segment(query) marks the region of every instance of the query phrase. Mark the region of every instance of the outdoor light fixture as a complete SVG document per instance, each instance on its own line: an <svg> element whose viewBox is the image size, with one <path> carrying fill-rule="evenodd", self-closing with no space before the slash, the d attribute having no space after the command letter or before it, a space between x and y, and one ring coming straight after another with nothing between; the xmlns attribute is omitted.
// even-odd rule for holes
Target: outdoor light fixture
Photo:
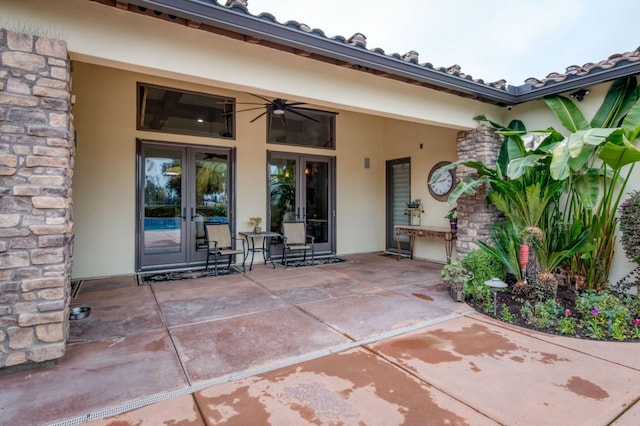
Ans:
<svg viewBox="0 0 640 426"><path fill-rule="evenodd" d="M498 278L494 277L489 280L485 281L484 284L491 288L493 294L493 298L494 318L497 314L497 291L500 289L506 288L507 284Z"/></svg>
<svg viewBox="0 0 640 426"><path fill-rule="evenodd" d="M581 101L588 95L590 94L590 91L586 89L581 89L571 94L570 95L570 96L580 102Z"/></svg>

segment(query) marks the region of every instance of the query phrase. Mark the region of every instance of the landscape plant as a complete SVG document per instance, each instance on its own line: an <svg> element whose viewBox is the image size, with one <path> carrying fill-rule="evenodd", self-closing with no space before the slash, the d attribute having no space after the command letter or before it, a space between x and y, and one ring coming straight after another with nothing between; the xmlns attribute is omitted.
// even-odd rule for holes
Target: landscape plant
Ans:
<svg viewBox="0 0 640 426"><path fill-rule="evenodd" d="M636 264L636 267L624 277L616 283L615 289L621 293L628 293L634 286L636 297L640 297L639 291L640 277L640 191L633 191L629 196L619 207L619 221L622 234L621 243L628 259Z"/></svg>
<svg viewBox="0 0 640 426"><path fill-rule="evenodd" d="M562 96L550 96L544 100L569 133L566 137L552 128L543 131L527 132L521 122L515 121L507 127L488 121L483 115L475 118L481 121L487 121L505 137L496 167L489 167L478 161L459 161L441 169L431 180L436 180L449 169L461 164L476 170L477 176L466 176L452 192L448 202L452 203L463 194L471 195L483 184L489 185L488 200L505 215L505 222L492 235L493 247L481 243L483 248L501 260L507 269L519 282L524 278L516 261L519 255L514 241L526 227L539 228L553 246L538 244L535 252L543 259L552 260L551 267L571 254L571 268L584 277L587 288L601 289L605 288L610 270L618 220L615 213L635 162L640 161L640 150L633 145L640 132L640 93L634 76L615 80L592 121L588 122L572 100ZM558 226L549 226L552 218ZM581 237L583 232L589 233L587 238Z"/></svg>

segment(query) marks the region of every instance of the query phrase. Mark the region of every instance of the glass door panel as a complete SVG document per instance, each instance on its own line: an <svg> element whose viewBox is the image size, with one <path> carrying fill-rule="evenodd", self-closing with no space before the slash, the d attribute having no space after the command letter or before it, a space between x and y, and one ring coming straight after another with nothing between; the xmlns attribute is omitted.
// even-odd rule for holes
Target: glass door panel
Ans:
<svg viewBox="0 0 640 426"><path fill-rule="evenodd" d="M193 207L190 211L190 216L194 240L192 257L206 259L206 253L203 249L205 242L205 223L228 223L229 202L227 193L228 161L228 155L224 153L203 152L195 151L195 164L193 180L194 184L189 187L193 190Z"/></svg>
<svg viewBox="0 0 640 426"><path fill-rule="evenodd" d="M315 252L320 253L335 253L334 240L335 226L333 218L335 191L333 173L333 158L329 157L313 156L272 152L269 156L268 171L269 175L270 213L270 231L281 232L282 222L303 221L307 224L307 234L314 236L315 240ZM282 245L277 245L274 249L274 257L278 257L282 249Z"/></svg>
<svg viewBox="0 0 640 426"><path fill-rule="evenodd" d="M205 223L231 223L231 206L233 205L231 173L233 151L225 148L202 148L141 141L139 150L138 223L137 270L184 267L204 264L206 258L205 241Z"/></svg>
<svg viewBox="0 0 640 426"><path fill-rule="evenodd" d="M395 225L408 225L411 217L407 215L406 207L406 203L411 200L411 183L410 181L411 169L410 159L400 159L398 160L387 161L387 234L386 243L388 251L397 251L397 243L395 237ZM409 250L409 237L403 234L400 238L400 246L402 251Z"/></svg>
<svg viewBox="0 0 640 426"><path fill-rule="evenodd" d="M176 262L184 257L183 184L182 176L183 166L183 150L164 147L146 146L143 152L143 161L144 175L143 180L144 188L142 238L142 255L146 258L148 263Z"/></svg>
<svg viewBox="0 0 640 426"><path fill-rule="evenodd" d="M270 161L269 168L270 196L270 230L274 232L281 232L282 222L289 222L301 220L296 213L297 199L296 195L297 191L296 185L297 163L297 159L274 158Z"/></svg>
<svg viewBox="0 0 640 426"><path fill-rule="evenodd" d="M304 208L305 217L307 224L307 233L311 235L315 238L315 244L323 244L329 242L329 221L330 213L329 208L330 204L329 181L329 164L325 161L312 161L306 161L304 170L305 176L305 194L306 204Z"/></svg>

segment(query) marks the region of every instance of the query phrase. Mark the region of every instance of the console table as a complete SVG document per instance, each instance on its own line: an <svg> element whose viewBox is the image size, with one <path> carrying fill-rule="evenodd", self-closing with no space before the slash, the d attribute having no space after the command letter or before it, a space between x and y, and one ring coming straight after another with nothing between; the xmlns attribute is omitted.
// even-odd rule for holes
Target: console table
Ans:
<svg viewBox="0 0 640 426"><path fill-rule="evenodd" d="M451 263L451 257L453 249L454 241L456 238L456 230L452 230L449 228L444 228L410 225L395 225L395 235L398 251L398 260L400 260L401 253L400 242L400 236L405 235L409 236L410 250L410 258L413 259L415 241L416 237L430 237L443 239L445 242L445 251L447 263Z"/></svg>
<svg viewBox="0 0 640 426"><path fill-rule="evenodd" d="M247 257L251 252L251 261L249 269L251 272L255 254L257 252L263 252L265 266L268 258L275 270L275 264L271 255L271 238L281 237L282 235L276 232L240 232L238 233L247 240L247 248L248 246ZM256 248L255 239L262 238L262 245L257 247Z"/></svg>

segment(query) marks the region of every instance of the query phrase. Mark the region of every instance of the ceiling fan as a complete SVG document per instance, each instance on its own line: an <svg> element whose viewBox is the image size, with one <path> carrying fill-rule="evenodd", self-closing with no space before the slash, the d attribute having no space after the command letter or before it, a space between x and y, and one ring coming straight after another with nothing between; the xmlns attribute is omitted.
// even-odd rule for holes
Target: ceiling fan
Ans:
<svg viewBox="0 0 640 426"><path fill-rule="evenodd" d="M272 100L259 95L251 94L251 95L263 100L265 103L253 103L249 102L245 103L240 103L238 104L261 105L259 106L245 109L237 111L237 113L262 109L266 110L251 120L250 123L254 122L269 112L279 116L282 122L286 127L286 114L289 113L294 114L313 121L317 123L320 121L301 111L298 107L307 103L303 102L288 102L288 100L280 98L276 98Z"/></svg>

